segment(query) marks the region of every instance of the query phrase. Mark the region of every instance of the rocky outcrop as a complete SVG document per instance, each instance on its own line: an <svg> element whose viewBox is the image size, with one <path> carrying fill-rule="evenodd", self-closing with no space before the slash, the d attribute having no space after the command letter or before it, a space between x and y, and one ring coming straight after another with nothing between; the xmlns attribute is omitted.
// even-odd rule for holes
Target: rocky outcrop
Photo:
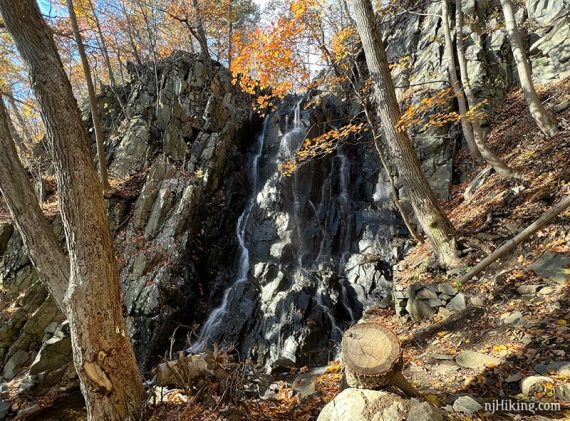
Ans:
<svg viewBox="0 0 570 421"><path fill-rule="evenodd" d="M126 196L108 200L110 228L114 231L128 326L140 364L144 367L161 357L177 326L199 319L204 309L206 284L231 276L231 268L224 267L222 256L231 255L235 249L235 225L248 185L241 175L241 162L247 161L248 150L260 124L251 110L250 98L232 85L230 73L215 62L207 73L204 64L195 54L176 53L155 68L151 66L133 70L131 82L123 88L103 93L99 100L108 141L107 152L111 176L120 181ZM56 374L63 375L72 358L67 324L35 273L19 236L9 223L0 226L0 280L4 320L0 328L0 366L3 378L8 381L28 367L28 375L21 387L29 391L58 381ZM180 339L175 349L184 348L189 329L183 329L172 340ZM52 225L61 238L61 225L56 218ZM86 114L85 121L89 128L90 116Z"/></svg>

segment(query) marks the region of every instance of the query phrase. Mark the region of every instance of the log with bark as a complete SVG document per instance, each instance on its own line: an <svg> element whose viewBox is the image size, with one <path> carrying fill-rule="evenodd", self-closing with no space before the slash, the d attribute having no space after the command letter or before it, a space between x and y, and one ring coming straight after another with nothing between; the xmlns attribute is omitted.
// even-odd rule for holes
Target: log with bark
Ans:
<svg viewBox="0 0 570 421"><path fill-rule="evenodd" d="M355 388L376 389L389 386L395 386L411 398L421 396L413 385L406 380L401 371L403 363L402 352L400 342L396 335L389 328L377 323L359 323L347 330L342 338L342 357L347 385Z"/></svg>

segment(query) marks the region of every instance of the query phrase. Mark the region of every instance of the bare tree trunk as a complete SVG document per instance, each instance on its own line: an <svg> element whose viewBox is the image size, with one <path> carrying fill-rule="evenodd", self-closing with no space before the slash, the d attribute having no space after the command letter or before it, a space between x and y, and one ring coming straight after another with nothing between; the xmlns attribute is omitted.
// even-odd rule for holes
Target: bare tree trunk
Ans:
<svg viewBox="0 0 570 421"><path fill-rule="evenodd" d="M453 267L459 265L459 260L456 253L455 242L455 230L450 221L440 208L436 198L421 169L419 160L407 133L396 128L400 120L401 115L389 69L386 55L370 0L351 0L354 16L365 54L368 68L373 82L374 94L377 110L390 151L401 178L406 191L410 198L416 216L426 235L431 241L438 259L444 266Z"/></svg>
<svg viewBox="0 0 570 421"><path fill-rule="evenodd" d="M19 158L10 131L8 114L1 96L0 97L0 146L2 150L0 154L0 189L16 226L21 235L29 256L41 279L59 307L63 310L64 295L67 288L69 277L69 262L61 251L57 240L37 201L26 171Z"/></svg>
<svg viewBox="0 0 570 421"><path fill-rule="evenodd" d="M533 118L540 129L547 137L552 137L558 132L557 123L553 116L548 113L542 104L535 89L532 79L532 73L530 63L526 52L524 48L522 38L518 29L511 0L500 0L505 20L505 24L521 85L529 110Z"/></svg>
<svg viewBox="0 0 570 421"><path fill-rule="evenodd" d="M73 30L83 68L84 76L88 90L89 100L95 135L100 175L100 179L103 192L107 193L111 190L108 179L108 173L105 154L104 136L97 104L97 100L89 63L87 57L77 21L76 14L74 9L73 0L67 0L67 5Z"/></svg>
<svg viewBox="0 0 570 421"><path fill-rule="evenodd" d="M460 114L460 120L462 131L467 143L471 156L474 161L480 161L482 157L481 153L475 142L473 131L470 123L467 119L467 107L464 94L458 79L453 50L453 43L450 31L449 16L448 0L442 0L441 5L441 15L445 41L445 48L448 64L448 71L451 85L455 96L457 100Z"/></svg>
<svg viewBox="0 0 570 421"><path fill-rule="evenodd" d="M456 0L456 29L457 51L462 87L457 80L456 69L454 61L452 40L450 35L449 22L449 17L443 19L444 30L446 33L446 48L448 51L448 59L453 62L453 69L454 77L461 95L464 103L463 90L467 98L466 110L473 111L476 104L476 100L471 87L467 71L467 62L465 56L462 27L463 27L463 15L461 5L461 0ZM470 112L469 119L472 125L474 141L483 159L500 175L507 178L520 178L520 175L511 169L486 145L483 132L481 128L476 112ZM447 0L442 0L443 10L447 16L449 16ZM450 65L450 73L453 72Z"/></svg>
<svg viewBox="0 0 570 421"><path fill-rule="evenodd" d="M106 65L107 66L110 85L114 87L116 84L108 50L107 46L102 30L100 22L97 11L93 2L93 0L88 0L90 9L92 13L95 23L98 36L99 42Z"/></svg>
<svg viewBox="0 0 570 421"><path fill-rule="evenodd" d="M412 222L406 212L401 203L390 166L381 145L379 141L380 136L378 134L372 117L369 112L367 104L363 104L363 108L372 134L375 148L379 156L379 158L388 178L392 200L397 208L408 231L414 240L419 243L423 243L423 239L419 233L415 229Z"/></svg>
<svg viewBox="0 0 570 421"><path fill-rule="evenodd" d="M228 47L227 51L228 57L228 64L227 68L231 70L232 57L233 47L233 2L234 1L230 0L229 6L229 10L228 17L229 15L228 34Z"/></svg>
<svg viewBox="0 0 570 421"><path fill-rule="evenodd" d="M211 56L209 50L206 34L203 25L203 20L200 11L198 0L192 0L192 4L194 9L196 29L192 31L192 33L198 41L203 54L204 54L207 59L207 65L209 65L210 60Z"/></svg>
<svg viewBox="0 0 570 421"><path fill-rule="evenodd" d="M28 125L24 119L17 104L13 93L10 86L6 96L8 101L8 103L24 136L22 140L23 144L24 150L27 150L27 144L31 144L33 138L30 132Z"/></svg>
<svg viewBox="0 0 570 421"><path fill-rule="evenodd" d="M28 67L32 86L41 108L53 157L59 196L59 202L69 254L70 268L70 279L64 302L70 327L75 366L78 373L90 420L122 420L139 417L144 397L144 390L141 377L127 333L121 305L119 280L103 197L89 149L88 137L75 99L52 36L52 31L43 19L34 0L0 0L0 12L21 56Z"/></svg>

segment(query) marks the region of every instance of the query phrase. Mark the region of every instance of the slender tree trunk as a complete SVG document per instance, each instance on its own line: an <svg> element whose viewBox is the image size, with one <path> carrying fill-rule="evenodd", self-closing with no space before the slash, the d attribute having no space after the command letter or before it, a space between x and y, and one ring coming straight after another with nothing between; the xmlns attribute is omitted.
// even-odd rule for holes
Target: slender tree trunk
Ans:
<svg viewBox="0 0 570 421"><path fill-rule="evenodd" d="M104 136L99 113L97 104L97 100L90 67L85 50L78 24L76 14L74 9L73 0L67 0L67 4L74 34L83 68L84 76L88 90L89 100L95 135L100 175L100 179L103 192L107 193L111 190L108 179L108 173L105 154Z"/></svg>
<svg viewBox="0 0 570 421"><path fill-rule="evenodd" d="M548 137L552 137L558 132L557 123L553 116L548 113L542 104L535 89L532 79L532 73L530 63L526 52L524 48L522 38L518 29L511 0L500 0L501 5L505 20L505 24L521 85L529 110L538 127Z"/></svg>
<svg viewBox="0 0 570 421"><path fill-rule="evenodd" d="M207 59L207 65L209 65L210 60L211 56L209 50L206 34L203 25L203 20L200 11L198 0L192 0L193 9L194 9L196 28L192 33L198 41L203 54L204 54Z"/></svg>
<svg viewBox="0 0 570 421"><path fill-rule="evenodd" d="M69 277L69 262L61 251L55 235L52 230L39 205L26 171L19 158L10 131L8 114L1 96L0 97L0 147L2 151L0 155L0 190L8 207L13 220L21 235L29 256L41 279L61 310L64 310L64 296L67 289Z"/></svg>
<svg viewBox="0 0 570 421"><path fill-rule="evenodd" d="M102 30L100 22L97 11L93 2L93 0L88 0L90 9L92 13L95 23L98 36L99 42L101 49L108 71L109 80L112 87L116 86L116 83L113 70L111 64L107 46Z"/></svg>
<svg viewBox="0 0 570 421"><path fill-rule="evenodd" d="M230 0L229 7L229 14L228 35L228 47L227 51L228 57L228 69L231 69L232 58L233 46L233 1Z"/></svg>
<svg viewBox="0 0 570 421"><path fill-rule="evenodd" d="M379 158L388 178L392 200L397 208L408 231L413 239L419 243L423 243L423 239L415 229L412 222L403 207L400 200L397 188L396 187L395 182L390 165L379 141L380 137L377 131L372 117L368 109L367 103L362 105L372 134L375 148L379 156Z"/></svg>
<svg viewBox="0 0 570 421"><path fill-rule="evenodd" d="M43 19L34 0L0 0L0 12L21 56L28 67L31 83L40 106L52 152L59 195L59 202L69 254L70 268L70 279L64 302L70 327L75 366L78 373L90 420L122 420L139 417L144 397L144 390L141 377L127 333L121 305L119 280L103 197L89 149L88 137L68 79L65 72L49 27Z"/></svg>
<svg viewBox="0 0 570 421"><path fill-rule="evenodd" d="M138 66L142 66L142 60L138 51L137 45L135 41L134 36L132 32L132 24L129 18L130 15L125 6L124 0L121 0L121 7L127 24L126 26L126 30L133 55L136 61Z"/></svg>
<svg viewBox="0 0 570 421"><path fill-rule="evenodd" d="M448 0L442 0L441 5L441 15L445 41L445 48L448 64L448 71L451 85L455 96L457 100L460 114L460 120L462 131L467 143L472 159L479 162L482 158L481 153L475 142L473 131L470 123L467 118L467 107L464 94L458 79L453 50L453 43L450 30Z"/></svg>
<svg viewBox="0 0 570 421"><path fill-rule="evenodd" d="M16 128L5 107L2 105L7 116L6 123L12 138L20 154L26 153L27 149L24 140ZM2 101L2 95L0 92L0 101Z"/></svg>
<svg viewBox="0 0 570 421"><path fill-rule="evenodd" d="M22 138L24 150L27 150L27 144L31 144L33 138L30 132L28 125L24 119L17 104L13 93L10 86L10 89L6 96L10 107L23 134L23 140Z"/></svg>
<svg viewBox="0 0 570 421"><path fill-rule="evenodd" d="M354 16L365 54L368 68L373 82L374 96L380 121L391 153L391 157L397 168L406 191L409 196L416 216L426 235L431 241L439 261L444 265L450 267L459 265L455 245L455 231L450 221L440 208L434 193L428 183L412 144L406 132L396 129L401 117L401 113L398 105L385 51L370 0L351 0Z"/></svg>
<svg viewBox="0 0 570 421"><path fill-rule="evenodd" d="M507 178L520 178L520 175L508 167L486 144L479 120L474 109L476 105L476 100L471 87L467 71L467 62L465 56L462 27L463 27L463 15L461 5L461 0L456 0L456 28L457 54L461 77L461 84L457 80L456 67L454 61L452 40L450 35L449 18L443 18L444 33L446 31L446 48L448 51L448 60L452 61L454 65L450 66L450 72L455 74L451 77L455 79L459 93L462 97L462 101L465 102L464 92L467 99L466 106L473 131L473 135L475 143L483 159L500 175ZM442 0L443 10L447 16L449 16L447 0Z"/></svg>

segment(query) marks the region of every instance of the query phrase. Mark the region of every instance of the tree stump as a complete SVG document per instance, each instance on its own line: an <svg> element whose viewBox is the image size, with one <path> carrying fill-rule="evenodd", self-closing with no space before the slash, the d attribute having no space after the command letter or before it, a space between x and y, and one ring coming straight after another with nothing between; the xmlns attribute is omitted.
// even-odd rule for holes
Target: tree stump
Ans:
<svg viewBox="0 0 570 421"><path fill-rule="evenodd" d="M345 332L342 341L342 357L347 384L351 387L357 388L376 389L392 385L397 387L410 397L418 397L419 393L402 375L401 370L403 363L400 341L391 330L377 323L361 323L355 325Z"/></svg>

